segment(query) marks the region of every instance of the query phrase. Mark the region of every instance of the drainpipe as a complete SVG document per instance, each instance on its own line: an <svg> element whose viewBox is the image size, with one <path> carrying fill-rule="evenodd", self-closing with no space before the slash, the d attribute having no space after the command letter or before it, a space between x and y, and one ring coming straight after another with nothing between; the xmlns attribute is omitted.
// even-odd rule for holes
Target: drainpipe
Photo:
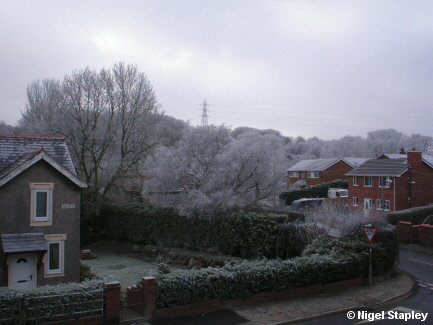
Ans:
<svg viewBox="0 0 433 325"><path fill-rule="evenodd" d="M412 168L411 163L408 164L409 180L409 190L408 203L410 209L412 206Z"/></svg>
<svg viewBox="0 0 433 325"><path fill-rule="evenodd" d="M393 180L394 186L393 201L393 210L395 213L396 209L396 177L394 177Z"/></svg>

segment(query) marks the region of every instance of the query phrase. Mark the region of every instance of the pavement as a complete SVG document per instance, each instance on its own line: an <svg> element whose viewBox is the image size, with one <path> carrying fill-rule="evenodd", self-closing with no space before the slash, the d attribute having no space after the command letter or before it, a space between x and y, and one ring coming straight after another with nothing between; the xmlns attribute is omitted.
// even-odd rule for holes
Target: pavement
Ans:
<svg viewBox="0 0 433 325"><path fill-rule="evenodd" d="M330 315L335 315L344 321L340 324L347 324L346 311L351 310L366 309L371 310L386 303L390 304L398 299L404 299L411 295L415 282L414 278L404 272L399 272L389 280L376 281L371 287L363 285L347 288L342 288L341 290L328 293L314 294L304 298L286 299L263 304L237 307L236 308L221 310L207 314L155 321L140 324L165 325L199 325L203 324L210 325L215 324L234 325L239 324L258 325L268 324L277 325L297 323L317 318L325 321L320 321L314 324L333 324L327 317Z"/></svg>
<svg viewBox="0 0 433 325"><path fill-rule="evenodd" d="M416 283L411 295L408 297L391 301L388 303L376 307L363 309L361 310L372 313L384 313L385 319L374 319L374 325L385 324L433 324L433 248L430 248L412 244L405 244L400 246L400 255L399 268L414 277ZM357 309L355 319L349 320L346 312L335 315L323 317L303 322L304 325L353 324L367 323L368 321L361 318ZM388 312L397 312L410 314L415 313L428 313L427 319L423 323L419 320L404 321L404 320L389 319Z"/></svg>

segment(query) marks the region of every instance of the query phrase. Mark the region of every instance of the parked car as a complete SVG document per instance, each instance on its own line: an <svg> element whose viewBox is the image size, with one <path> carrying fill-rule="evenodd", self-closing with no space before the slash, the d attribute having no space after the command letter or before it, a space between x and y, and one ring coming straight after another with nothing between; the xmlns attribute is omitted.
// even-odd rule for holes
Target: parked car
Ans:
<svg viewBox="0 0 433 325"><path fill-rule="evenodd" d="M304 198L293 201L290 207L295 210L303 210L320 207L323 203L325 199L326 198Z"/></svg>
<svg viewBox="0 0 433 325"><path fill-rule="evenodd" d="M328 191L328 198L337 198L342 197L347 198L348 196L348 191L347 189L339 188L329 188Z"/></svg>

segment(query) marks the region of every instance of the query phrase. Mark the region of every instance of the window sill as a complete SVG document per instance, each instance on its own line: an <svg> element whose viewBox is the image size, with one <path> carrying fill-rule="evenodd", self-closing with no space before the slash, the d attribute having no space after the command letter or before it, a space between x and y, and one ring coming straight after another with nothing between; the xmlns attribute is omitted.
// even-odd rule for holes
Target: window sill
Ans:
<svg viewBox="0 0 433 325"><path fill-rule="evenodd" d="M52 220L50 219L51 220L42 221L42 220L40 221L32 219L31 220L30 226L51 226L52 224Z"/></svg>
<svg viewBox="0 0 433 325"><path fill-rule="evenodd" d="M63 277L65 276L64 272L60 272L62 273L49 273L45 274L44 278L45 277L46 278L59 277Z"/></svg>

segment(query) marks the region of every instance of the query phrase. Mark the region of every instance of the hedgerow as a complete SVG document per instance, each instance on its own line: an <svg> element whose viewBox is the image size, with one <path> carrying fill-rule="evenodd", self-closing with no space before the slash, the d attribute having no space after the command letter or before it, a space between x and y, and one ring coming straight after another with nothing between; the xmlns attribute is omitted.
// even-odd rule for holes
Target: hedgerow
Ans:
<svg viewBox="0 0 433 325"><path fill-rule="evenodd" d="M27 291L4 288L0 288L0 309L1 307L0 320L0 324L35 324L93 315L101 313L103 301L103 282L98 280L92 280L79 283L71 283L40 287Z"/></svg>
<svg viewBox="0 0 433 325"><path fill-rule="evenodd" d="M302 234L308 231L310 227L299 223L291 223L287 221L293 220L293 216L287 215L248 213L241 211L225 215L219 215L212 217L188 217L178 214L176 210L169 208L147 207L122 204L104 204L98 217L101 221L99 228L94 226L91 233L94 240L105 239L120 241L127 241L134 244L149 245L155 245L167 247L183 247L194 250L205 250L213 247L223 254L247 258L252 257L265 257L270 258L281 257L285 258L299 255L307 243L302 240Z"/></svg>
<svg viewBox="0 0 433 325"><path fill-rule="evenodd" d="M288 191L281 193L279 197L286 205L290 205L295 200L303 198L324 198L328 196L328 192L329 188L348 188L348 182L345 180L338 180L330 182L326 182L307 188L298 190Z"/></svg>
<svg viewBox="0 0 433 325"><path fill-rule="evenodd" d="M257 262L246 262L239 264L225 266L221 268L210 268L198 270L186 276L178 274L162 275L157 276L157 307L162 308L195 303L215 299L223 300L247 297L255 293L266 291L277 291L318 284L325 284L352 278L366 277L368 273L369 245L367 239L361 237L361 233L356 233L343 239L320 238L305 248L302 256L286 260L264 260ZM377 238L373 246L373 254L372 258L374 274L384 274L393 268L398 256L398 243L393 230L382 229L382 237ZM393 253L397 247L397 254Z"/></svg>

